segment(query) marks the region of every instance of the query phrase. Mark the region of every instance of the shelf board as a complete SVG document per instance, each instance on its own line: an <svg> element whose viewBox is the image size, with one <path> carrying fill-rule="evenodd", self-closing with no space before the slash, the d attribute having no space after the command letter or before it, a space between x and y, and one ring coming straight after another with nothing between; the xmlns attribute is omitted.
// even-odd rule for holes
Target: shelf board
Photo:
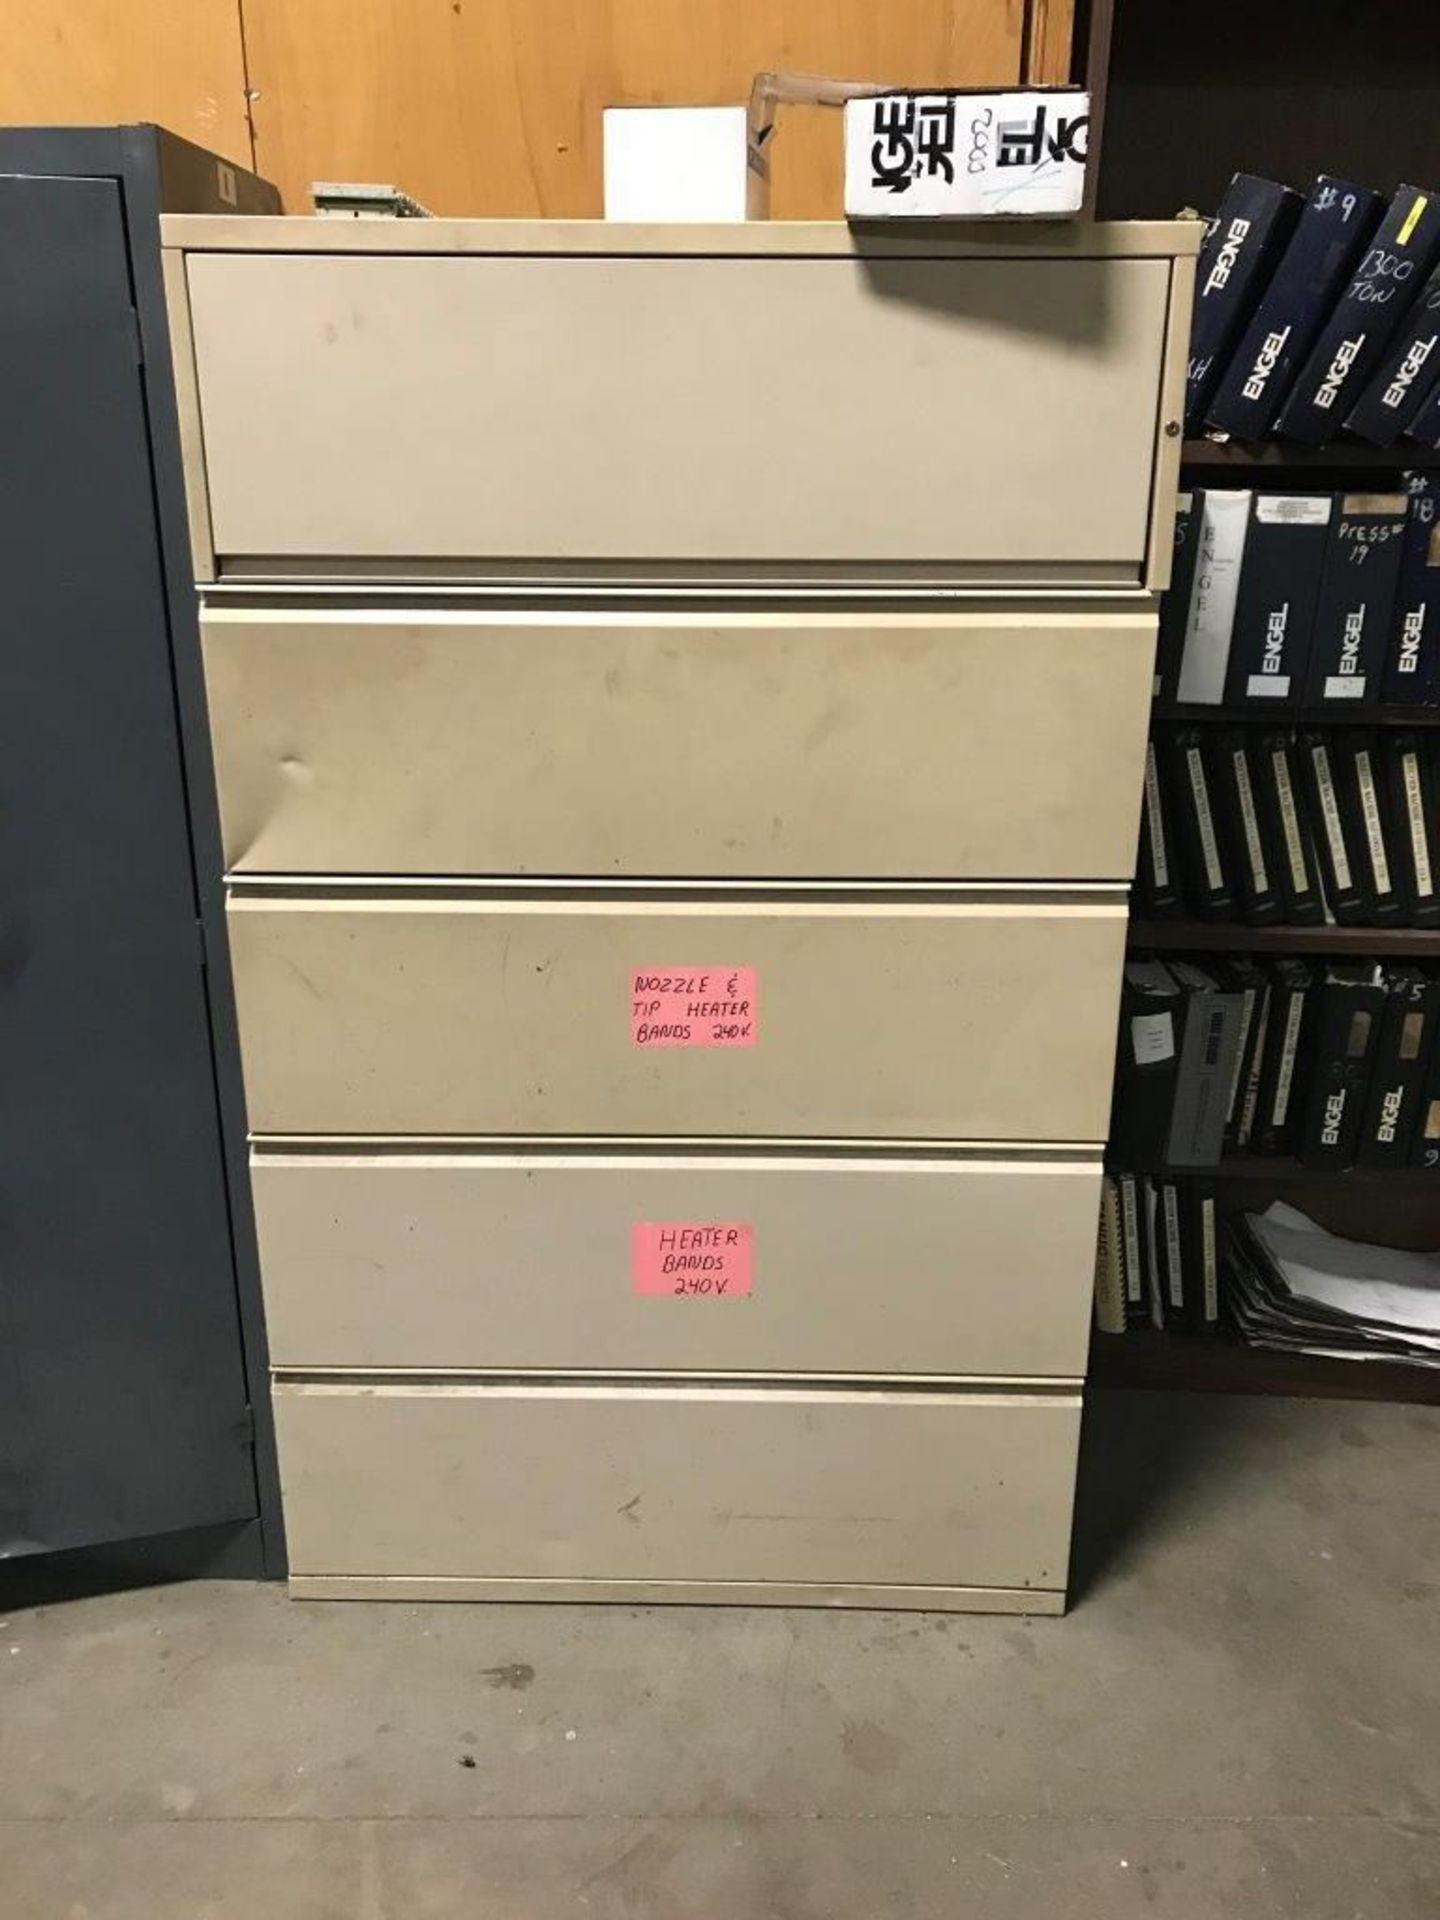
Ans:
<svg viewBox="0 0 1440 1920"><path fill-rule="evenodd" d="M1381 470L1399 474L1405 471L1432 471L1440 469L1440 452L1410 443L1391 448L1380 448L1361 442L1340 442L1313 449L1270 442L1254 445L1200 439L1187 439L1182 446L1182 465L1187 468L1283 475L1291 473L1320 476L1337 473Z"/></svg>
<svg viewBox="0 0 1440 1920"><path fill-rule="evenodd" d="M1131 918L1128 933L1128 946L1158 951L1311 954L1420 960L1440 957L1440 928L1275 925L1256 928L1240 922L1212 922L1180 919L1155 921Z"/></svg>
<svg viewBox="0 0 1440 1920"><path fill-rule="evenodd" d="M1225 1334L1190 1337L1146 1330L1093 1337L1088 1382L1098 1388L1165 1389L1298 1397L1344 1398L1440 1405L1440 1370L1390 1361L1343 1360L1252 1348Z"/></svg>
<svg viewBox="0 0 1440 1920"><path fill-rule="evenodd" d="M1305 1166L1290 1155L1227 1154L1217 1166L1188 1168L1123 1166L1120 1171L1142 1173L1171 1180L1202 1179L1218 1185L1238 1185L1274 1188L1320 1186L1332 1191L1338 1182L1348 1189L1381 1187L1393 1198L1403 1193L1440 1201L1440 1173L1413 1167L1378 1168L1374 1167L1318 1168ZM1240 1210L1247 1210L1253 1203L1249 1200L1235 1203Z"/></svg>
<svg viewBox="0 0 1440 1920"><path fill-rule="evenodd" d="M1270 1186L1323 1185L1328 1188L1338 1181L1349 1187L1380 1185L1393 1194L1402 1188L1440 1198L1440 1177L1434 1172L1414 1167L1378 1168L1374 1167L1324 1168L1307 1167L1289 1156L1234 1154L1225 1158L1216 1172L1222 1181Z"/></svg>
<svg viewBox="0 0 1440 1920"><path fill-rule="evenodd" d="M1369 710L1353 715L1346 715L1334 710L1263 713L1252 709L1243 711L1212 705L1169 703L1152 707L1152 720L1164 724L1201 724L1263 728L1270 730L1313 726L1423 728L1440 726L1440 707L1390 707Z"/></svg>

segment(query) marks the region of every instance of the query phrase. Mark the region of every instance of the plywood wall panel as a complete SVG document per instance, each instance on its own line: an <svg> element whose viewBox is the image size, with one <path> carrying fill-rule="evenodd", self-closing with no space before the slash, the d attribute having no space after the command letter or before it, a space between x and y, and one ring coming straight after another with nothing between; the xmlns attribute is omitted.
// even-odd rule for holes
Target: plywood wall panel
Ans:
<svg viewBox="0 0 1440 1920"><path fill-rule="evenodd" d="M155 121L239 164L251 165L245 93L245 68L238 0L0 0L0 121L12 124L96 124Z"/></svg>
<svg viewBox="0 0 1440 1920"><path fill-rule="evenodd" d="M303 0L244 0L244 18L258 170L281 186L288 210L307 211L312 178L392 180L442 214L584 217L601 213L601 111L607 104L725 104L745 99L756 70L781 68L913 84L1014 84L1022 75L1028 19L1024 0L912 0L887 6L872 0ZM775 217L831 217L840 211L840 116L822 109L786 109L773 152Z"/></svg>

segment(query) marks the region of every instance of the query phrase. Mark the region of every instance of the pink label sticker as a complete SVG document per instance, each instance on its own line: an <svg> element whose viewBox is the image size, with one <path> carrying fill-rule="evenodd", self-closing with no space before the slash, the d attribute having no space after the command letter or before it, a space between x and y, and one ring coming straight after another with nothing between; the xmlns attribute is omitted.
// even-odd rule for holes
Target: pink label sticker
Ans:
<svg viewBox="0 0 1440 1920"><path fill-rule="evenodd" d="M751 967L718 968L633 971L631 978L631 1022L633 1042L640 1047L745 1047L757 1044L757 970Z"/></svg>
<svg viewBox="0 0 1440 1920"><path fill-rule="evenodd" d="M684 1222L635 1222L632 1227L632 1286L635 1293L647 1296L738 1298L752 1293L754 1228L745 1222Z"/></svg>

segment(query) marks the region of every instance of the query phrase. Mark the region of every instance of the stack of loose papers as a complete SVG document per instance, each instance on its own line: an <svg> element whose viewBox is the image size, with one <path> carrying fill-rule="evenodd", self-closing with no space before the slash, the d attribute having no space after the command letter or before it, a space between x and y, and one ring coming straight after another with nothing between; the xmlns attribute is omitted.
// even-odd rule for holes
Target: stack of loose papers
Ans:
<svg viewBox="0 0 1440 1920"><path fill-rule="evenodd" d="M1440 1255L1410 1252L1346 1240L1330 1234L1296 1209L1277 1202L1260 1215L1247 1215L1230 1226L1228 1241L1228 1300L1232 1318L1247 1344L1344 1358L1397 1360L1440 1367Z"/></svg>

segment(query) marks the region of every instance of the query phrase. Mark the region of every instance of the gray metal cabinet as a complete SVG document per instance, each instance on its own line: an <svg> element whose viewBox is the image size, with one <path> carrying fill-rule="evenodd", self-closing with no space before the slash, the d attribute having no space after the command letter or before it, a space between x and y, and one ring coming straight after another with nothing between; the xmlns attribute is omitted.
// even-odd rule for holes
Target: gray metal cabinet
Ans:
<svg viewBox="0 0 1440 1920"><path fill-rule="evenodd" d="M186 572L184 509L161 299L158 219L161 206L273 205L262 184L151 128L0 132L0 364L5 416L4 509L0 516L0 1559L168 1536L152 1564L258 1573L266 1563L260 1516L273 1485L264 1394L259 1475L242 1327L247 1317L256 1339L249 1363L264 1378L243 1167L243 1129L223 942L210 951L219 903L208 849L214 839L191 595L174 589ZM278 1520L272 1498L271 1568L279 1570ZM201 782L197 814L186 771Z"/></svg>

